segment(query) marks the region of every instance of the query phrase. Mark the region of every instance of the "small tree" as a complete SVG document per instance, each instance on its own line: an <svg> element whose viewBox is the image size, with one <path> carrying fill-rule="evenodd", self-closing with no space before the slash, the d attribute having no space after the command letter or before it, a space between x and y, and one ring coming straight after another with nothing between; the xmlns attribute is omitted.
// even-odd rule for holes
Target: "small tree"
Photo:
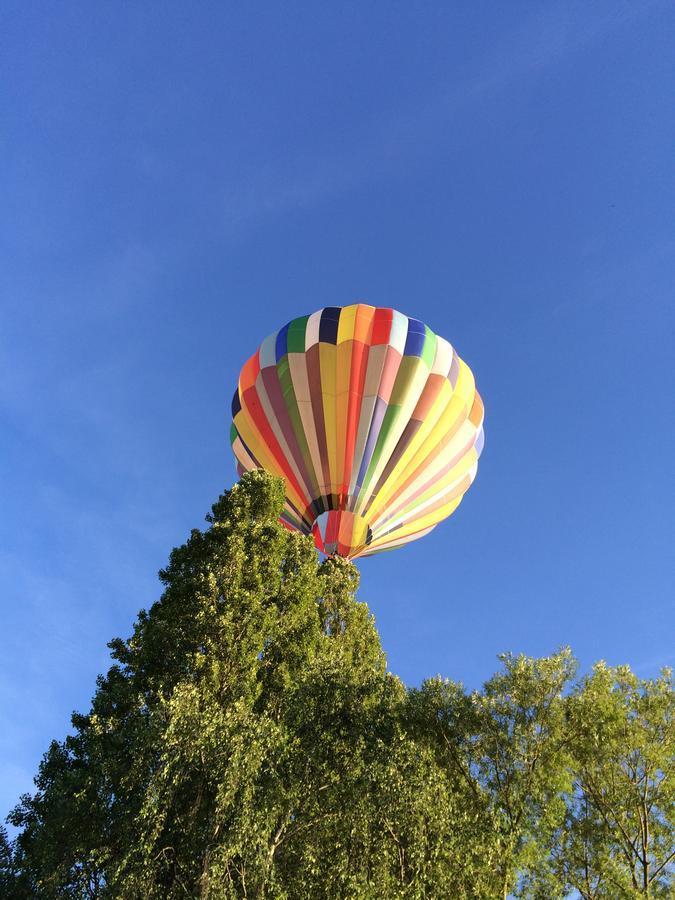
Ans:
<svg viewBox="0 0 675 900"><path fill-rule="evenodd" d="M511 894L552 898L562 895L561 885L550 865L549 850L552 836L564 815L563 793L569 786L565 735L564 692L574 674L575 663L568 649L541 660L506 654L501 657L505 669L487 682L482 691L467 696L459 685L437 679L425 683L421 691L411 693L411 699L418 708L417 723L426 722L425 733L435 743L437 757L451 775L454 793L462 791L467 814L466 829L473 835L469 845L477 854L466 857L467 873L472 877L474 894L468 896L505 898Z"/></svg>
<svg viewBox="0 0 675 900"><path fill-rule="evenodd" d="M675 835L672 824L674 798L673 777L675 773L672 681L669 669L655 680L641 680L625 666L611 668L600 662L589 677L584 679L568 702L569 730L573 752L574 789L569 798L566 822L555 856L558 869L569 886L587 900L615 900L640 896L669 897L669 869L675 856Z"/></svg>

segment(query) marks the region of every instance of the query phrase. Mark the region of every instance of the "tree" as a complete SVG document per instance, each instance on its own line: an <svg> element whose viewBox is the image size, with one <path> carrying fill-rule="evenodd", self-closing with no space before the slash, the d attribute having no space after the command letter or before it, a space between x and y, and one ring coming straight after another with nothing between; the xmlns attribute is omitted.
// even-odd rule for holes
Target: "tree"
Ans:
<svg viewBox="0 0 675 900"><path fill-rule="evenodd" d="M439 762L448 770L455 795L462 792L467 816L466 829L473 835L468 845L477 853L467 858L468 871L472 873L474 896L506 897L512 894L552 898L562 895L559 882L549 863L550 838L566 812L562 797L569 785L564 724L564 691L574 674L575 664L568 649L551 657L537 660L506 654L501 657L505 669L487 682L482 691L467 696L459 685L438 679L426 682L419 692L411 692L411 700L418 708L417 723L426 722L426 733L435 745Z"/></svg>
<svg viewBox="0 0 675 900"><path fill-rule="evenodd" d="M468 693L460 685L437 677L410 691L389 672L371 614L356 598L358 571L342 559L319 562L311 539L285 530L277 520L284 501L284 483L259 472L248 474L213 506L205 531L194 530L161 573L162 597L139 615L130 638L111 641L113 665L99 681L88 713L72 715L73 733L50 746L41 763L34 795L25 795L9 819L18 832L13 844L0 832L0 894L13 900L63 898L309 898L380 898L486 900L508 896L552 900L573 890L590 899L667 895L672 831L672 689L668 677L643 683L627 669L598 668L574 687L574 661L567 649L543 660L504 654L501 669L481 690Z"/></svg>
<svg viewBox="0 0 675 900"><path fill-rule="evenodd" d="M566 821L555 856L558 869L567 884L587 900L669 896L669 868L675 856L675 836L672 825L675 796L672 782L675 775L672 683L670 670L664 670L661 677L654 680L641 680L625 666L612 668L600 662L571 696L568 705L568 727L574 759L573 768L574 788L569 797Z"/></svg>
<svg viewBox="0 0 675 900"><path fill-rule="evenodd" d="M400 724L406 689L388 672L371 615L354 597L359 575L353 565L337 559L319 564L311 540L287 531L278 523L284 484L261 473L251 473L216 503L205 532L194 531L185 545L175 550L160 576L165 588L162 598L139 616L131 639L110 642L115 665L99 681L89 714L73 716L74 734L52 745L40 765L35 796L25 796L10 818L20 830L12 861L30 897L294 897L420 896L438 874L431 859L448 831L444 815L447 788L431 754L419 754Z"/></svg>
<svg viewBox="0 0 675 900"><path fill-rule="evenodd" d="M293 705L316 658L344 658L345 667L381 657L377 636L366 612L352 603L349 621L337 622L343 595L356 587L355 569L335 564L320 566L310 542L281 528L277 520L283 501L283 483L255 472L217 501L205 532L195 530L186 544L175 550L160 577L166 589L160 601L139 615L132 638L110 642L115 663L99 684L88 715L73 715L74 734L51 746L40 767L35 797L24 797L11 819L21 830L15 856L35 896L238 896L274 880L272 862L292 818L297 786L284 777L297 760L297 738L288 734ZM330 634L342 650L327 649Z"/></svg>

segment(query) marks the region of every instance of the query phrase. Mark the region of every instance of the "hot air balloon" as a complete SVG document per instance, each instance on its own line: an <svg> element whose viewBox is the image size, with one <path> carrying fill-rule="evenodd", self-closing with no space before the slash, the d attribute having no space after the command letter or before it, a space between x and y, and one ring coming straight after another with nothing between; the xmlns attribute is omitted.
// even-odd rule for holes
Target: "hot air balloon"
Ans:
<svg viewBox="0 0 675 900"><path fill-rule="evenodd" d="M399 547L426 534L457 508L474 478L483 444L483 405L470 370L447 341L435 334L428 326L393 309L357 304L344 307L328 307L295 319L268 337L242 368L232 407L231 440L239 474L261 468L286 480L286 501L281 521L289 528L312 536L320 552L352 559Z"/></svg>

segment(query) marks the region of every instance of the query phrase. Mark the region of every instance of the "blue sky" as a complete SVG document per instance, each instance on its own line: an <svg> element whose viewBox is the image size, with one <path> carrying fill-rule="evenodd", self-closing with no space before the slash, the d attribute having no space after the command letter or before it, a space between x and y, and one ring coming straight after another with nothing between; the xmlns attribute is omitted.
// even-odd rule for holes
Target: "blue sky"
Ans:
<svg viewBox="0 0 675 900"><path fill-rule="evenodd" d="M675 12L668 2L231 4L41 4L22 1L3 6L0 329L1 503L0 596L4 641L0 664L0 813L30 784L48 740L66 734L72 709L86 709L113 635L128 635L137 612L160 596L156 572L236 475L228 444L229 403L240 366L265 335L297 315L358 300L395 308L421 319L453 343L474 371L486 406L486 445L476 481L458 512L428 537L402 550L362 561L362 597L374 612L392 670L412 684L438 672L477 688L495 669L502 650L542 655L569 643L586 669L597 659L630 664L644 677L673 660L675 441L674 392Z"/></svg>

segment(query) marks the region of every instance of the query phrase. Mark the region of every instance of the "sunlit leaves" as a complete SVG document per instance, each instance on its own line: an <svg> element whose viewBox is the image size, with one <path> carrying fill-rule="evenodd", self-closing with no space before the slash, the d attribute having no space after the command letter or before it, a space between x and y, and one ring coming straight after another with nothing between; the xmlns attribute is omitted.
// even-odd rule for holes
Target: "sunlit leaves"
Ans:
<svg viewBox="0 0 675 900"><path fill-rule="evenodd" d="M282 483L255 471L215 503L205 531L195 530L160 574L165 590L160 600L139 614L131 639L111 641L113 666L99 681L88 714L74 714L72 735L53 743L42 760L33 797L25 796L9 818L20 831L13 847L0 833L0 891L9 898L324 898L443 898L483 900L513 896L541 900L566 897L572 891L589 900L667 896L673 837L673 695L669 672L653 682L641 680L627 668L598 665L590 676L575 682L575 662L567 649L542 659L504 655L499 672L478 691L467 693L461 685L437 677L410 691L389 672L371 614L355 597L359 574L352 564L336 558L320 564L311 541L283 528L277 520L285 497Z"/></svg>

